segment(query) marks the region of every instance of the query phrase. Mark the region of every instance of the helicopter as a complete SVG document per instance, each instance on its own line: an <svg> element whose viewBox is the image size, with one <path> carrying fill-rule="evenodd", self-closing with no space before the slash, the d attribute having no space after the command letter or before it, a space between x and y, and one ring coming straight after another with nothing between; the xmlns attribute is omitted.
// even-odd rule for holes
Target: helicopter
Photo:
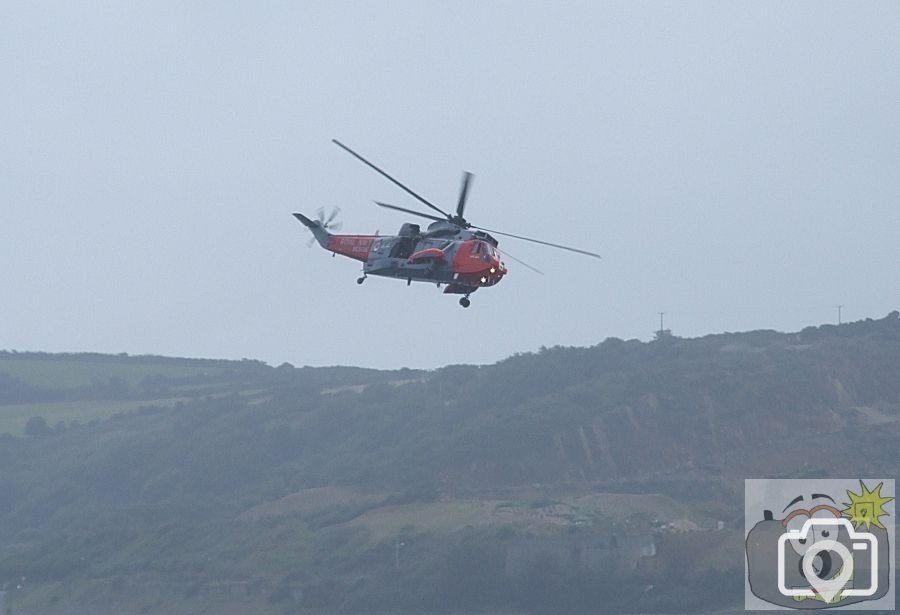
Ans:
<svg viewBox="0 0 900 615"><path fill-rule="evenodd" d="M499 248L499 242L491 234L504 236L565 250L600 259L600 255L573 247L488 229L471 224L463 215L473 174L464 171L455 213L448 213L424 198L341 142L333 138L335 144L384 177L440 216L376 201L378 206L432 220L424 232L418 224L404 222L396 236L336 234L341 225L334 222L340 210L336 207L327 218L324 209L320 209L316 220L299 213L293 213L294 217L311 231L314 241L327 251L363 262L362 276L356 281L362 285L369 275L404 279L409 286L413 281L435 283L446 294L462 295L458 304L467 309L470 305L470 295L480 288L495 286L509 272L501 257L506 256L538 273L543 273Z"/></svg>

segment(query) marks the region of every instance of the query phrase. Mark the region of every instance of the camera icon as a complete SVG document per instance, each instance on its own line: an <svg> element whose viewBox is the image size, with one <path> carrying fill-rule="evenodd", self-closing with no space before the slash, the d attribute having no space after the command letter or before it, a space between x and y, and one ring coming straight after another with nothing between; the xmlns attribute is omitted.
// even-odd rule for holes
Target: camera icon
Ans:
<svg viewBox="0 0 900 615"><path fill-rule="evenodd" d="M791 610L846 609L862 609L867 606L873 609L893 612L895 605L893 574L895 567L894 479L748 479L745 484L745 610L770 610L774 607Z"/></svg>
<svg viewBox="0 0 900 615"><path fill-rule="evenodd" d="M878 575L870 572L878 569L879 558L877 537L869 532L855 530L851 522L845 518L808 518L799 529L789 529L779 537L777 546L778 558L777 578L779 592L786 597L811 598L819 595L827 603L840 594L841 599L853 597L868 597L878 593ZM788 580L797 573L787 567L787 557L792 549L800 557L797 571L806 582L798 585ZM853 580L853 587L844 589ZM866 574L855 574L863 570Z"/></svg>

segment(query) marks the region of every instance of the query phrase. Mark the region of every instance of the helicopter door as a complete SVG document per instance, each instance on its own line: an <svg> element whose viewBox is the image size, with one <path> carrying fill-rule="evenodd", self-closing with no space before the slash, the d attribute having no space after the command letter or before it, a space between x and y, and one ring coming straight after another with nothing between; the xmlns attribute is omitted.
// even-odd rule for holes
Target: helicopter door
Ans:
<svg viewBox="0 0 900 615"><path fill-rule="evenodd" d="M390 253L390 258L398 258L407 259L415 250L416 246L419 242L419 237L404 237L400 236L396 241L392 247Z"/></svg>

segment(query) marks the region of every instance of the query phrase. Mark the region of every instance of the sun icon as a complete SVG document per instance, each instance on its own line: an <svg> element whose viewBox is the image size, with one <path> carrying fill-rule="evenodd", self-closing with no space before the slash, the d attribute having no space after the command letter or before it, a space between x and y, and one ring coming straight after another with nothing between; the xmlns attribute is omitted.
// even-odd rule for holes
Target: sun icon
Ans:
<svg viewBox="0 0 900 615"><path fill-rule="evenodd" d="M861 494L857 494L848 490L847 495L852 501L844 504L848 507L842 511L851 521L856 529L865 524L867 530L873 525L879 528L886 529L879 518L889 514L883 509L884 505L893 500L893 497L882 497L880 493L883 483L879 483L871 492L860 479Z"/></svg>

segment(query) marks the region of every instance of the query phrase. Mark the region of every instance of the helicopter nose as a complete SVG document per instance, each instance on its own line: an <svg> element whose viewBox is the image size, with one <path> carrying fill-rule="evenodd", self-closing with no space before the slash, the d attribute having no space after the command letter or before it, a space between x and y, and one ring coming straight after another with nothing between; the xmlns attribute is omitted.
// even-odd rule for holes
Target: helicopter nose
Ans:
<svg viewBox="0 0 900 615"><path fill-rule="evenodd" d="M497 258L495 257L490 260L490 265L488 269L483 272L480 280L483 285L492 285L500 281L500 279L506 274L506 269L502 262Z"/></svg>

